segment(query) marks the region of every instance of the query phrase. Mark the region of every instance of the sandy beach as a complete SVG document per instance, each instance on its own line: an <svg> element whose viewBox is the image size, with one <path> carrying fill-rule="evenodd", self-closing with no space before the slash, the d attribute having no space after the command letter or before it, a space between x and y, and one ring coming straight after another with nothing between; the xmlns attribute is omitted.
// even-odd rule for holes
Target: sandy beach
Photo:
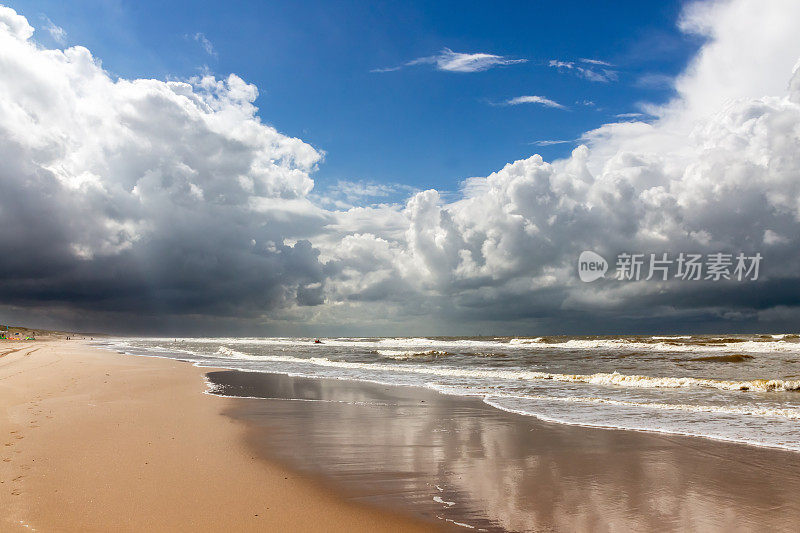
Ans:
<svg viewBox="0 0 800 533"><path fill-rule="evenodd" d="M312 379L265 373L199 368L179 360L124 355L76 341L5 343L0 351L0 518L0 531L427 531L445 529L499 531L791 531L800 519L800 457L798 453L690 437L556 424L496 409L475 398L447 395L425 388L332 379Z"/></svg>
<svg viewBox="0 0 800 533"><path fill-rule="evenodd" d="M800 0L674 0L663 2L294 2L217 2L0 0L0 532L313 532L656 533L800 532L800 80Z"/></svg>
<svg viewBox="0 0 800 533"><path fill-rule="evenodd" d="M177 361L116 355L75 341L3 343L0 352L0 531L318 531L322 528L327 531L420 531L434 529L433 525L347 501L309 475L297 473L255 455L245 439L246 425L219 413L231 407L231 400L204 394L203 370Z"/></svg>

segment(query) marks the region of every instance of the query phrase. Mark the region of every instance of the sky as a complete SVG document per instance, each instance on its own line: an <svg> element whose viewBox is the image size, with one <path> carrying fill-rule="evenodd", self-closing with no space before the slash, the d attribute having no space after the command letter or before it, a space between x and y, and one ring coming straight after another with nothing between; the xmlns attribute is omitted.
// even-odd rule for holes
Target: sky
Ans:
<svg viewBox="0 0 800 533"><path fill-rule="evenodd" d="M258 87L260 116L283 133L300 139L325 152L325 162L314 175L317 190L326 188L341 180L390 183L455 192L465 178L486 175L506 163L540 153L548 159L568 155L582 133L614 119L617 114L641 112L640 102L662 102L673 92L665 78L679 73L701 41L684 36L674 25L682 6L677 2L618 2L611 8L594 2L515 2L498 6L480 2L407 2L385 3L343 2L105 2L22 2L12 4L36 27L47 26L48 20L64 30L63 42L54 41L46 31L36 38L55 46L81 45L90 49L112 75L130 78L184 79L206 71L222 77L232 72ZM482 53L525 62L494 66L474 73L443 70L429 63L387 72L375 72L441 53L445 49L464 54ZM539 104L498 105L517 97L534 95L554 100L564 108L554 108ZM601 75L592 81L571 68L549 66L551 61L570 63ZM609 62L611 66L584 64L581 59ZM554 140L566 143L539 146L534 143Z"/></svg>
<svg viewBox="0 0 800 533"><path fill-rule="evenodd" d="M790 1L619 2L609 6L593 2L435 3L228 2L5 2L0 15L0 248L8 251L0 262L0 321L138 334L425 335L782 331L796 327L800 297L796 252L800 231L800 39L791 22L800 15L800 4ZM616 260L623 253L762 256L758 278L750 280L612 279ZM584 284L576 271L579 253L594 250L610 264L608 276Z"/></svg>

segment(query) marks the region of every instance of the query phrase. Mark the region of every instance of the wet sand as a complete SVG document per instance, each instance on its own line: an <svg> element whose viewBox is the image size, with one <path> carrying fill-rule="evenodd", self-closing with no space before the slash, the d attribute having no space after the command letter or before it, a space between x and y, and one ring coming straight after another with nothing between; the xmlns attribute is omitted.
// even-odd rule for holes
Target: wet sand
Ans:
<svg viewBox="0 0 800 533"><path fill-rule="evenodd" d="M359 504L324 486L315 476L297 472L262 458L245 445L246 426L220 413L241 402L205 394L204 373L208 371L174 360L126 356L86 346L78 341L31 342L3 342L0 346L0 531L365 531L432 531L439 526Z"/></svg>
<svg viewBox="0 0 800 533"><path fill-rule="evenodd" d="M399 387L339 380L294 378L280 375L223 371L208 373L220 394L271 399L244 399L230 404L226 412L230 417L248 422L247 442L253 451L298 470L323 475L331 485L341 487L352 499L390 508L404 508L422 518L456 522L486 530L533 531L796 531L800 520L800 454L703 439L637 432L576 427L542 422L530 417L499 411L476 399L443 395L426 388Z"/></svg>

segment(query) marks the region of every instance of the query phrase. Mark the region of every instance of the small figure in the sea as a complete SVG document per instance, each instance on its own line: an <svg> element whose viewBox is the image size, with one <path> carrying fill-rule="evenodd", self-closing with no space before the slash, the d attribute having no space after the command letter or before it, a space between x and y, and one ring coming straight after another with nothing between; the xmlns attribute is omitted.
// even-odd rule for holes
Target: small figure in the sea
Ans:
<svg viewBox="0 0 800 533"><path fill-rule="evenodd" d="M316 344L322 344L322 341L319 339L315 339L314 342Z"/></svg>

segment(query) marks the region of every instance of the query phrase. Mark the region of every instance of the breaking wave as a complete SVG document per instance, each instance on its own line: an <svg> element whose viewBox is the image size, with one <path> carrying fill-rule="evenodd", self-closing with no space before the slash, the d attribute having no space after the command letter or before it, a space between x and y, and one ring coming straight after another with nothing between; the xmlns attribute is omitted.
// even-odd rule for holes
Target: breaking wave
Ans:
<svg viewBox="0 0 800 533"><path fill-rule="evenodd" d="M501 398L528 400L538 400L550 402L557 402L571 404L589 404L641 408L654 410L677 411L700 413L711 413L729 415L745 415L769 418L781 418L791 420L800 420L800 409L771 407L762 407L747 405L717 406L713 405L681 404L654 402L645 402L629 401L592 397L559 397L539 395L516 395L492 394L486 396L487 402L495 402Z"/></svg>
<svg viewBox="0 0 800 533"><path fill-rule="evenodd" d="M406 338L324 338L319 342L313 338L207 338L181 339L177 341L201 344L220 344L237 346L312 347L319 350L330 348L344 348L421 353L438 351L452 353L492 353L500 351L538 353L546 353L556 351L617 352L669 352L692 353L700 352L723 353L734 350L738 353L784 352L800 354L800 336L795 334L773 334L732 337L700 335L613 337L556 337L428 338L424 337ZM173 339L151 339L164 343Z"/></svg>
<svg viewBox="0 0 800 533"><path fill-rule="evenodd" d="M417 351L411 350L376 350L374 353L388 358L400 360L424 357L439 357L451 355L449 352L438 350Z"/></svg>
<svg viewBox="0 0 800 533"><path fill-rule="evenodd" d="M323 357L300 358L291 356L259 355L250 355L237 352L226 347L220 347L218 352L243 358L265 361L285 362L346 369L409 373L430 376L488 379L567 382L597 385L636 388L664 388L677 389L699 387L731 391L757 391L762 392L795 391L800 390L800 380L758 379L740 381L690 377L662 377L622 374L618 372L586 374L566 374L519 370L509 370L493 368L477 369L449 367L431 367L415 365L401 366L377 363L367 363L331 360Z"/></svg>

